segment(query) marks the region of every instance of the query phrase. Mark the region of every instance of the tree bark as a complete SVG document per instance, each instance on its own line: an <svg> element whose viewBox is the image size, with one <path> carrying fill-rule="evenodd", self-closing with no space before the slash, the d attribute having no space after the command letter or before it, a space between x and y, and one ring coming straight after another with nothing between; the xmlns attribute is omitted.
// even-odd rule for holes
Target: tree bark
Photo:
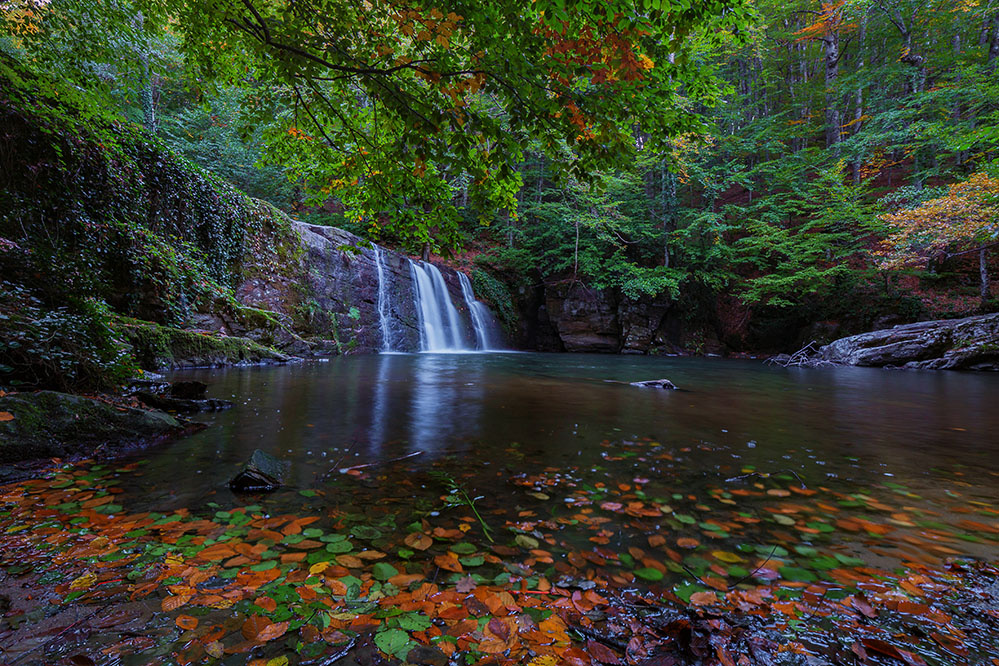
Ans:
<svg viewBox="0 0 999 666"><path fill-rule="evenodd" d="M841 122L838 104L837 83L840 53L839 16L839 9L828 11L824 17L826 25L826 32L822 39L824 48L825 81L826 127L826 147L830 148L839 143L841 134Z"/></svg>
<svg viewBox="0 0 999 666"><path fill-rule="evenodd" d="M980 250L979 257L980 292L981 304L984 309L989 299L990 285L987 260L987 250L984 248Z"/></svg>
<svg viewBox="0 0 999 666"><path fill-rule="evenodd" d="M864 108L864 85L858 81L857 89L855 93L855 109L852 134L858 134L862 128ZM858 31L858 52L857 73L863 72L865 65L866 38L868 15L865 10ZM853 180L854 185L859 185L861 181L862 156L858 156L852 164Z"/></svg>

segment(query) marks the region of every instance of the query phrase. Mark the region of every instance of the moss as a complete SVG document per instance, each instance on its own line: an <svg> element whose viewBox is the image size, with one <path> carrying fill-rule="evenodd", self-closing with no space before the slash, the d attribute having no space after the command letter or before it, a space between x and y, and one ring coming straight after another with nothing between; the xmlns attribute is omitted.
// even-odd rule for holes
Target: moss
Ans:
<svg viewBox="0 0 999 666"><path fill-rule="evenodd" d="M199 331L186 330L133 319L122 319L121 327L124 337L132 346L141 366L153 370L186 367L232 365L242 363L287 362L290 357L270 347L265 346L247 338L225 336Z"/></svg>
<svg viewBox="0 0 999 666"><path fill-rule="evenodd" d="M516 334L519 319L509 290L503 283L481 268L475 268L472 273L472 280L473 288L477 298L485 302L491 306L501 324L509 334Z"/></svg>
<svg viewBox="0 0 999 666"><path fill-rule="evenodd" d="M185 425L173 417L162 412L123 408L96 400L57 392L43 391L36 393L9 394L0 398L0 411L11 413L13 418L0 424L0 464L39 458L90 455L98 448L107 447L113 449L138 445L180 433Z"/></svg>

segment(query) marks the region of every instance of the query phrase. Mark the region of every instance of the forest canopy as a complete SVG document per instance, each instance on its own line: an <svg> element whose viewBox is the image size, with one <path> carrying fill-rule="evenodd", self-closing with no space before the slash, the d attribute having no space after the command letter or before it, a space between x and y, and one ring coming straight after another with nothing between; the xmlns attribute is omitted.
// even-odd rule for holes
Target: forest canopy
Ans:
<svg viewBox="0 0 999 666"><path fill-rule="evenodd" d="M515 196L521 182L517 169L529 141L552 158L561 176L587 180L598 170L625 166L636 152L636 131L647 145L665 147L670 137L704 129L700 108L716 104L726 88L704 57L705 49L739 38L750 24L751 10L746 0L721 0L709 3L576 1L431 3L253 0L138 0L131 5L114 0L26 0L5 6L8 23L19 22L20 39L30 53L44 53L54 64L72 53L81 61L119 58L112 51L132 53L140 76L148 76L151 41L166 34L173 40L188 75L198 86L238 88L249 92L242 102L258 114L242 127L245 133L266 122L265 142L270 160L281 162L301 180L313 204L337 194L354 220L366 220L374 236L387 224L399 238L455 247L456 211L450 191L459 180L484 219L501 208L516 214ZM84 68L70 74L89 87L94 72Z"/></svg>

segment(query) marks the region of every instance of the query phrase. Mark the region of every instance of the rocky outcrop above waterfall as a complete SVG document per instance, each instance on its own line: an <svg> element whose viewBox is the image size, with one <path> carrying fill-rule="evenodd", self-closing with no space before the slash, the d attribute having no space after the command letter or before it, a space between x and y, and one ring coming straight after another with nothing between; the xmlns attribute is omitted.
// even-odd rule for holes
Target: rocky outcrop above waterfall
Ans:
<svg viewBox="0 0 999 666"><path fill-rule="evenodd" d="M435 347L436 333L442 333L443 347L453 349L475 349L482 346L483 319L492 316L479 304L478 309L467 278L448 266L416 263L404 255L369 243L343 229L291 221L291 230L298 246L285 253L294 257L297 268L294 272L265 270L276 262L256 261L263 270L253 271L237 289L237 296L244 305L263 310L296 323L295 329L300 340L290 340L294 353L311 354L392 351L412 352ZM418 276L424 277L424 288L430 290L421 305L421 291ZM499 338L495 324L490 322L491 338ZM333 346L320 344L317 340L330 340ZM497 339L492 346L501 346Z"/></svg>
<svg viewBox="0 0 999 666"><path fill-rule="evenodd" d="M529 345L546 351L641 354L676 351L676 347L669 339L671 324L672 303L664 298L654 299L647 297L630 299L612 289L599 290L591 288L579 281L563 281L544 285L540 296L526 301L525 334Z"/></svg>
<svg viewBox="0 0 999 666"><path fill-rule="evenodd" d="M818 355L821 360L838 364L879 367L897 367L919 369L989 370L999 372L999 313L961 319L929 321L903 325L839 339L821 348Z"/></svg>

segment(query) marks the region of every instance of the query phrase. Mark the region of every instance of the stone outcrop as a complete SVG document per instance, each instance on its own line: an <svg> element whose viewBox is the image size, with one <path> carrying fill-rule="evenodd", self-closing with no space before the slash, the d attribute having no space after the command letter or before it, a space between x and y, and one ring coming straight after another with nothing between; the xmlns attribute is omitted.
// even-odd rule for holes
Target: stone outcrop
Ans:
<svg viewBox="0 0 999 666"><path fill-rule="evenodd" d="M637 300L628 298L612 289L592 289L577 280L545 284L543 302L536 312L537 327L545 329L534 333L539 339L546 330L551 330L560 345L557 349L572 352L645 354L665 346L665 333L667 315L671 309L671 303L664 299L641 298ZM545 349L555 346L549 343Z"/></svg>
<svg viewBox="0 0 999 666"><path fill-rule="evenodd" d="M301 338L275 342L274 346L290 354L299 355L380 351L383 343L379 305L379 276L376 249L367 245L362 239L342 229L291 221L291 232L298 245L287 252L294 257L295 272L291 275L281 271L257 270L235 289L237 297L243 305L264 311L277 318L295 322L295 329ZM395 347L398 351L415 351L420 349L420 324L415 299L415 286L409 260L406 256L384 248L380 248L389 322ZM467 339L475 340L471 316L463 296L457 274L451 268L438 264L452 301L457 309ZM239 335L255 336L231 325ZM323 339L334 342L332 349L322 344Z"/></svg>
<svg viewBox="0 0 999 666"><path fill-rule="evenodd" d="M839 339L821 348L817 356L822 360L838 364L878 367L897 367L919 369L990 370L999 372L999 313L954 320L941 320L902 325Z"/></svg>
<svg viewBox="0 0 999 666"><path fill-rule="evenodd" d="M111 457L179 435L202 426L183 421L161 411L122 407L80 396L49 391L32 393L16 393L0 397L0 412L8 415L0 424L0 465L28 460L57 457L67 459L86 457L96 454ZM7 471L0 469L0 482L9 480Z"/></svg>

